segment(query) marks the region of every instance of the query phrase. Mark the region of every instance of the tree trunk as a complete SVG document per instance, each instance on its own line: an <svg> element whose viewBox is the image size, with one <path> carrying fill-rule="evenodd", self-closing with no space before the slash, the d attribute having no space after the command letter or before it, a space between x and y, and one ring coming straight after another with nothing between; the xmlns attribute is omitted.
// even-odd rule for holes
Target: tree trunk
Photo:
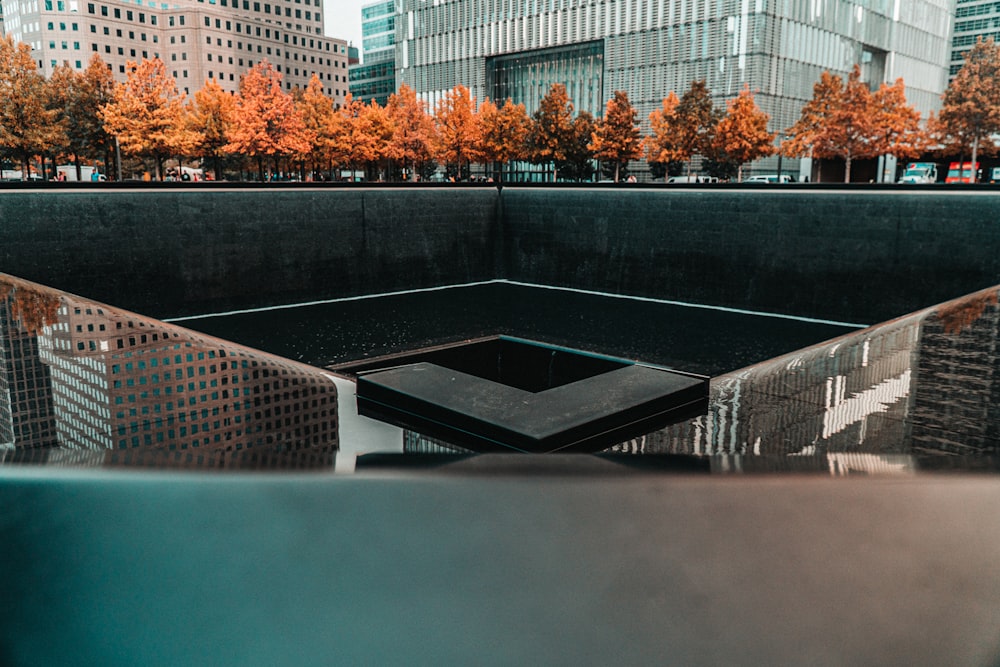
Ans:
<svg viewBox="0 0 1000 667"><path fill-rule="evenodd" d="M264 182L265 180L263 161L263 156L257 155L259 181Z"/></svg>
<svg viewBox="0 0 1000 667"><path fill-rule="evenodd" d="M845 178L844 183L851 183L851 172L852 158L850 154L848 154L845 159Z"/></svg>
<svg viewBox="0 0 1000 667"><path fill-rule="evenodd" d="M616 161L615 164L615 183L618 183L620 174L619 173L620 163Z"/></svg>
<svg viewBox="0 0 1000 667"><path fill-rule="evenodd" d="M739 165L737 171L737 181L738 183L742 183L742 165ZM779 179L780 181L780 177L779 175Z"/></svg>
<svg viewBox="0 0 1000 667"><path fill-rule="evenodd" d="M976 163L978 151L978 147L979 139L977 134L973 140L971 163L971 183L977 183L978 171ZM960 170L961 168L961 162L960 164Z"/></svg>
<svg viewBox="0 0 1000 667"><path fill-rule="evenodd" d="M78 182L82 181L82 168L80 158L78 154L74 153L73 156L73 161L75 166L76 172L76 179Z"/></svg>

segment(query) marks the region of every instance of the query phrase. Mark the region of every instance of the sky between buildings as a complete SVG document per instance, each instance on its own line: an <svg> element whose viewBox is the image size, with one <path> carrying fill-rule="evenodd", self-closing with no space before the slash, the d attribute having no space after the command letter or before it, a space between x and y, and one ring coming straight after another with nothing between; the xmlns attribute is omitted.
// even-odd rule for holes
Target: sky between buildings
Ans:
<svg viewBox="0 0 1000 667"><path fill-rule="evenodd" d="M371 0L324 0L324 10L326 14L325 23L326 34L331 37L344 39L361 49L361 6Z"/></svg>

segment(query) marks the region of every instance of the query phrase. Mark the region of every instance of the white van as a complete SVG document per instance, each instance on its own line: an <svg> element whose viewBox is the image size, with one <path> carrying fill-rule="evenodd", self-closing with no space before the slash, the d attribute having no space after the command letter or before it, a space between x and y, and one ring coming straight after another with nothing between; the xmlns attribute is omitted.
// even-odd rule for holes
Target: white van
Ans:
<svg viewBox="0 0 1000 667"><path fill-rule="evenodd" d="M780 181L777 174L767 174L763 175L755 175L744 180L744 183L789 183L795 182L790 174L782 174L780 177Z"/></svg>
<svg viewBox="0 0 1000 667"><path fill-rule="evenodd" d="M708 183L717 180L702 176L694 175L687 176L686 174L682 176L673 176L668 178L666 182L669 183Z"/></svg>

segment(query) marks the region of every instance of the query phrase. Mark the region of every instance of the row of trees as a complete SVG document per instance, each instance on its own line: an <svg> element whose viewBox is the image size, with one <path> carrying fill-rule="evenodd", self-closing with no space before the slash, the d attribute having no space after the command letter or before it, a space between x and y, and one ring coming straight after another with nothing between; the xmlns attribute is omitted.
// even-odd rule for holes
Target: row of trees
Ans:
<svg viewBox="0 0 1000 667"><path fill-rule="evenodd" d="M388 177L426 175L442 163L451 177L467 176L471 164L484 164L498 178L512 161L544 165L554 178L589 179L597 160L610 178L622 179L631 161L646 157L654 177L681 173L699 155L705 172L721 178L741 178L742 165L776 153L776 133L768 131L769 119L746 88L723 109L715 108L705 82L697 81L679 97L672 91L649 117L650 134L641 137L636 111L623 91L615 91L600 119L575 109L562 84L553 85L532 115L509 99L501 104L488 99L478 104L466 87L456 86L432 111L405 85L383 106L351 99L339 106L324 95L318 78L290 94L282 90L280 74L265 59L242 75L238 93L228 93L211 79L191 97L181 93L159 58L130 64L126 82L115 84L107 66L96 54L83 73L61 65L47 81L37 72L29 47L6 38L0 41L0 146L19 160L26 174L33 157L111 162L116 142L123 153L150 161L158 179L168 158L198 158L213 165L220 176L223 165L254 166L262 179L266 168L321 174L340 168L377 170ZM1000 131L1000 49L991 40L977 43L946 93L941 113L925 122L906 101L902 79L871 91L856 66L846 79L825 72L779 148L784 155L844 160L849 181L852 161L890 153L902 159L919 155L933 148L979 154L998 150L990 137Z"/></svg>

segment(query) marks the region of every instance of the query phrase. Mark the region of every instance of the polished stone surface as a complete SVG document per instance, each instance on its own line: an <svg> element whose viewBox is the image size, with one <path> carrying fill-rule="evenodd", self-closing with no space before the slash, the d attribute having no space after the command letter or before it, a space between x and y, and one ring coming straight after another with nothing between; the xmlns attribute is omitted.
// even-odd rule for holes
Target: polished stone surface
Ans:
<svg viewBox="0 0 1000 667"><path fill-rule="evenodd" d="M211 187L1 189L0 194L0 266L6 272L160 318L495 279L560 286L856 322L878 322L1000 282L996 189L986 185L974 188L826 187L790 188L538 187L476 187L240 188L221 183Z"/></svg>
<svg viewBox="0 0 1000 667"><path fill-rule="evenodd" d="M424 437L353 415L349 379L11 278L0 279L0 431L6 465L0 466L1 597L12 610L0 631L0 662L6 665L69 664L331 664L901 664L995 665L1000 659L1000 479L998 471L998 287L712 379L707 415L618 444L603 455L469 455ZM225 386L241 388L240 418L281 420L282 447L254 439L241 450L214 447L227 425L201 419L202 380L207 410L223 353L240 364ZM154 388L152 358L164 390L164 345L170 345L171 399L196 399L183 413L210 442L196 450L129 444L156 424L168 406L139 398ZM304 441L305 417L336 396L339 440ZM123 426L126 449L102 448L97 436L117 437ZM294 386L311 390L295 403Z"/></svg>
<svg viewBox="0 0 1000 667"><path fill-rule="evenodd" d="M707 408L708 378L681 374L662 369L632 364L577 381L532 391L424 362L360 374L357 379L358 413L445 439L452 444L477 451L507 451L541 453L561 451L594 452L690 416L703 414Z"/></svg>

